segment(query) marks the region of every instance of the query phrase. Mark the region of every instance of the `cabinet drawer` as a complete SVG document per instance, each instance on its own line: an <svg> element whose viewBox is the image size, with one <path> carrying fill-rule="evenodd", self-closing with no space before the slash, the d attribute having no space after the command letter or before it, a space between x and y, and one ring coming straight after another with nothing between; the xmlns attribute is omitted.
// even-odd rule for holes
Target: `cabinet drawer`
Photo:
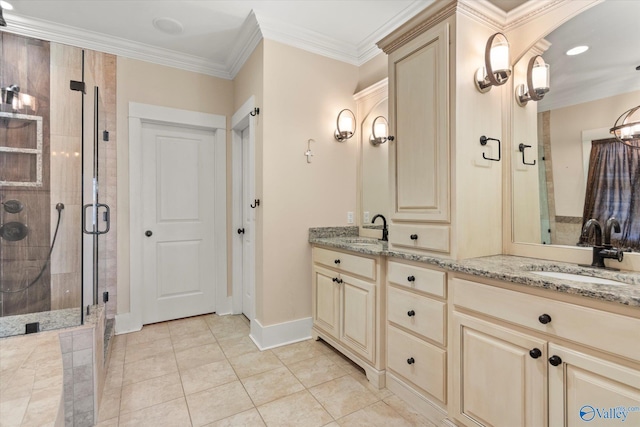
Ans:
<svg viewBox="0 0 640 427"><path fill-rule="evenodd" d="M313 256L314 262L344 272L350 273L376 281L376 261L373 259L317 247L313 247Z"/></svg>
<svg viewBox="0 0 640 427"><path fill-rule="evenodd" d="M388 320L409 330L434 341L441 345L445 345L446 304L429 298L395 288L389 286L388 291Z"/></svg>
<svg viewBox="0 0 640 427"><path fill-rule="evenodd" d="M389 243L394 246L401 246L402 248L440 252L447 253L450 251L450 227L446 225L401 224L391 224L389 227Z"/></svg>
<svg viewBox="0 0 640 427"><path fill-rule="evenodd" d="M446 352L443 350L392 326L388 326L388 368L406 379L442 402L446 404Z"/></svg>
<svg viewBox="0 0 640 427"><path fill-rule="evenodd" d="M411 289L444 298L446 297L445 290L446 276L444 272L396 262L388 261L388 282Z"/></svg>
<svg viewBox="0 0 640 427"><path fill-rule="evenodd" d="M454 305L464 307L519 325L629 358L640 362L640 340L635 338L640 330L640 319L630 317L536 296L460 279L452 278L451 283ZM548 315L551 320L545 324L541 323L539 317L544 314Z"/></svg>

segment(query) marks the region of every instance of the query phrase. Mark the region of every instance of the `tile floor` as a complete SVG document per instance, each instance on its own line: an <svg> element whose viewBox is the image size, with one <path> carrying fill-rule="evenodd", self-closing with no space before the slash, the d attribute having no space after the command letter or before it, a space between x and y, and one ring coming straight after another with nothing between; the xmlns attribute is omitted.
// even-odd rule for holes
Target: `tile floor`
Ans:
<svg viewBox="0 0 640 427"><path fill-rule="evenodd" d="M248 321L242 316L206 315L146 326L139 332L115 337L99 414L99 427L152 426L186 427L191 426L310 426L418 426L435 427L429 421L414 411L387 389L378 390L369 385L363 371L322 341L306 341L266 351L260 352L250 339Z"/></svg>

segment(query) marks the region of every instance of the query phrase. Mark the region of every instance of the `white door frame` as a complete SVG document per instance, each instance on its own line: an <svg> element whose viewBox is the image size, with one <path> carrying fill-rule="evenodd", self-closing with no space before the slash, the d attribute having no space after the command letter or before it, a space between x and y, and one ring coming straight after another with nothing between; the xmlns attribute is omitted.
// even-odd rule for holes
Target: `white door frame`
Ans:
<svg viewBox="0 0 640 427"><path fill-rule="evenodd" d="M232 174L233 184L232 189L233 211L232 216L234 225L243 223L243 205L245 210L249 208L245 202L254 196L255 192L255 121L257 116L253 116L249 113L254 111L255 105L255 97L251 96L234 114L231 121L232 155ZM243 277L250 277L249 283L252 288L251 292L253 304L249 311L252 315L250 321L255 320L255 243L256 235L255 226L245 231L253 243L253 253L249 256L249 260L243 260L243 249L241 239L233 239L232 248L233 259L232 300L232 310L235 315L243 312ZM242 132L248 129L249 133L248 153L249 163L243 171L242 146ZM242 182L248 179L249 195L245 194L243 201Z"/></svg>
<svg viewBox="0 0 640 427"><path fill-rule="evenodd" d="M142 219L142 177L140 165L142 164L142 127L145 122L187 126L210 130L214 133L215 173L215 194L220 197L215 202L214 240L216 259L210 261L214 262L216 298L216 312L223 308L227 300L227 237L226 214L226 117L224 116L158 106L129 102L129 141L130 241L130 313L117 316L117 329L120 333L142 329L143 277L142 262L144 233ZM217 202L224 199L224 203Z"/></svg>

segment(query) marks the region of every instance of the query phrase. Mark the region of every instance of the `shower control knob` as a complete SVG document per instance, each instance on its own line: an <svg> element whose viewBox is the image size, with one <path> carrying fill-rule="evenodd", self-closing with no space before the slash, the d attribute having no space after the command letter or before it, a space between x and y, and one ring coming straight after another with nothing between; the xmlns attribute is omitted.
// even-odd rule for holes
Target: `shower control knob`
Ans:
<svg viewBox="0 0 640 427"><path fill-rule="evenodd" d="M151 230L147 230L145 233L145 236L150 237L152 236L153 232Z"/></svg>

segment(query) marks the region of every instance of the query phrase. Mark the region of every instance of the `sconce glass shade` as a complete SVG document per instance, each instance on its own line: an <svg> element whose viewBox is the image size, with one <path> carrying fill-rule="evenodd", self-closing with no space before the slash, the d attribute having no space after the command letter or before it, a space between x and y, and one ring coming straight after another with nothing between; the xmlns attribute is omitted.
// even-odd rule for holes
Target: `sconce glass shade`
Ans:
<svg viewBox="0 0 640 427"><path fill-rule="evenodd" d="M624 112L616 121L614 125L610 130L610 133L613 134L616 140L632 148L640 148L640 105Z"/></svg>
<svg viewBox="0 0 640 427"><path fill-rule="evenodd" d="M370 137L370 142L373 146L377 146L386 142L387 141L394 141L394 136L388 136L388 122L383 116L379 116L374 119L372 126L372 133Z"/></svg>
<svg viewBox="0 0 640 427"><path fill-rule="evenodd" d="M480 92L485 93L490 90L492 86L499 86L505 84L511 74L510 64L509 45L508 41L503 33L495 33L488 39L485 50L485 62L484 67L480 67L475 73L474 80L477 88Z"/></svg>
<svg viewBox="0 0 640 427"><path fill-rule="evenodd" d="M337 120L337 127L334 136L337 141L342 142L347 139L351 138L354 134L355 130L355 115L351 110L347 109L343 109L338 115Z"/></svg>
<svg viewBox="0 0 640 427"><path fill-rule="evenodd" d="M525 106L529 100L537 101L541 100L550 88L550 68L548 63L547 65L539 54L530 59L527 70L527 85L521 84L516 87L516 100L520 106Z"/></svg>

